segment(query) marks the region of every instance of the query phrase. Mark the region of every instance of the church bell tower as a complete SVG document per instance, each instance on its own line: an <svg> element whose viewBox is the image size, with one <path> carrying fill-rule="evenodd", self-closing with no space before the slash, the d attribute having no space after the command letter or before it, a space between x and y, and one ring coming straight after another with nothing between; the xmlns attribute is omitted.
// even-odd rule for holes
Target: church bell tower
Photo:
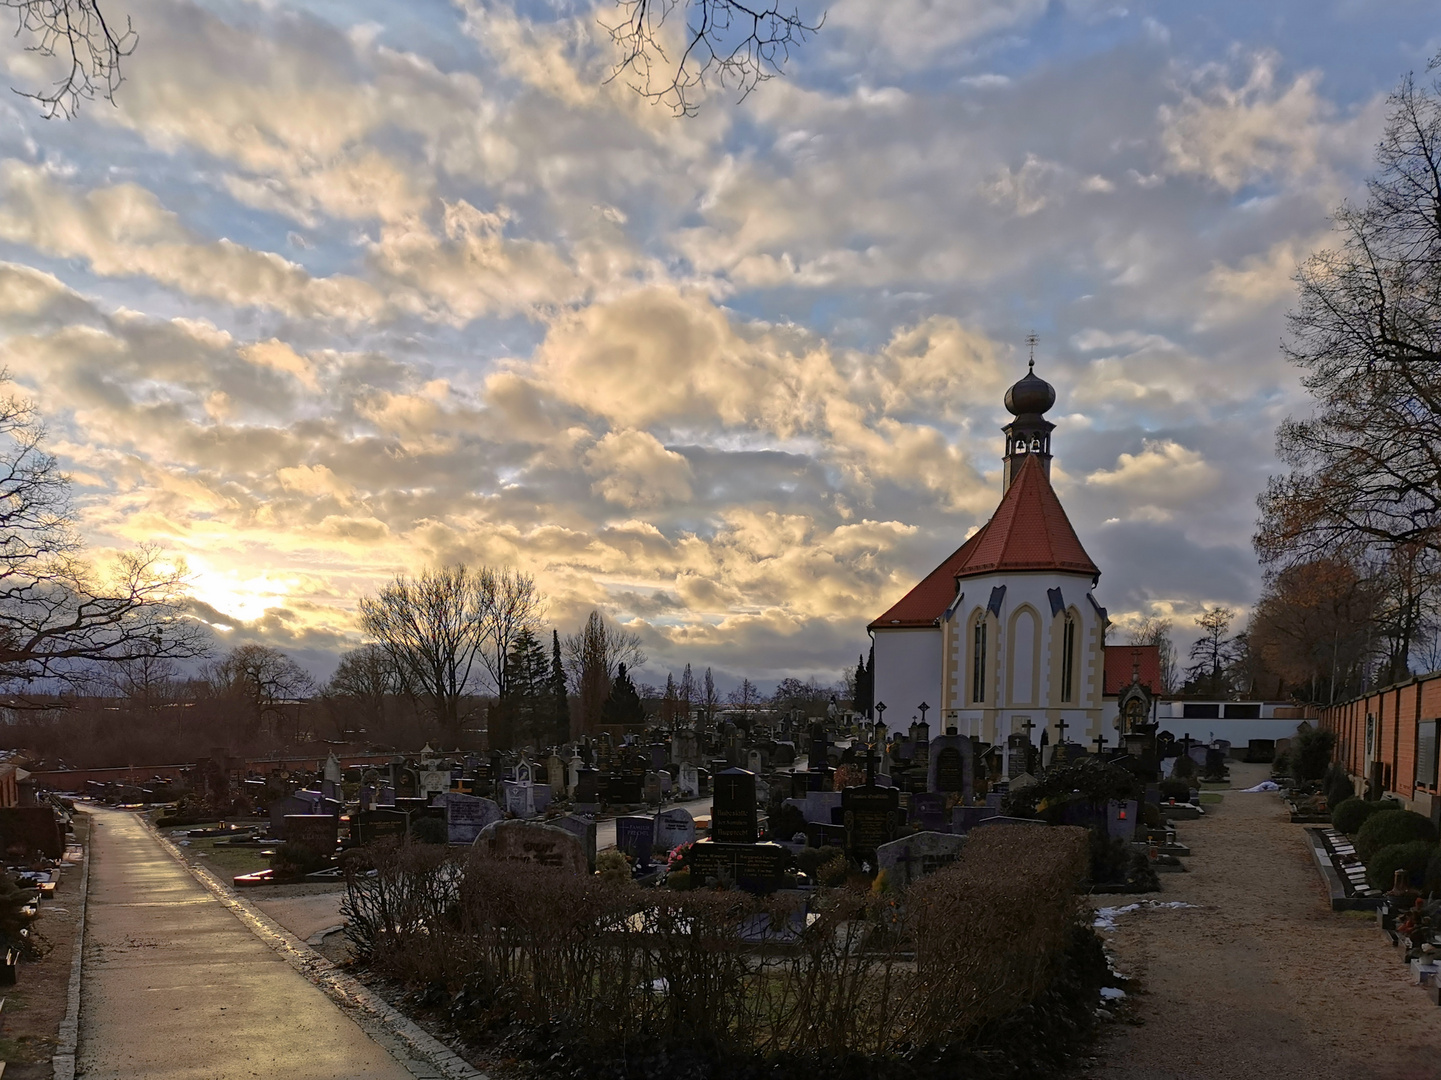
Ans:
<svg viewBox="0 0 1441 1080"><path fill-rule="evenodd" d="M1008 389L1004 398L1005 407L1016 418L1003 428L1006 439L1005 445L1003 490L1009 489L1018 471L1028 455L1038 457L1046 476L1050 477L1051 452L1050 439L1055 425L1045 419L1043 414L1056 402L1055 390L1048 382L1034 375L1034 361L1032 357L1027 375Z"/></svg>

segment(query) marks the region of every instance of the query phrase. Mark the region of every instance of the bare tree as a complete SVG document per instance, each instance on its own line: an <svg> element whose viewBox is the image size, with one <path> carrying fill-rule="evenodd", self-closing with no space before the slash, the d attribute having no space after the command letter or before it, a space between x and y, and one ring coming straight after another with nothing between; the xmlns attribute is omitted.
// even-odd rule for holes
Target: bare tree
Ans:
<svg viewBox="0 0 1441 1080"><path fill-rule="evenodd" d="M1238 646L1234 639L1227 636L1236 613L1229 607L1218 605L1205 608L1196 621L1204 635L1190 648L1190 659L1194 662L1187 670L1188 681L1186 689L1195 695L1222 698L1231 694L1231 670L1237 658Z"/></svg>
<svg viewBox="0 0 1441 1080"><path fill-rule="evenodd" d="M700 702L700 706L705 725L709 726L713 723L720 704L720 699L715 684L711 668L707 667L704 674Z"/></svg>
<svg viewBox="0 0 1441 1080"><path fill-rule="evenodd" d="M532 576L507 567L492 569L484 567L475 572L482 597L482 629L486 641L479 655L497 698L505 697L507 688L507 658L518 637L525 631L535 632L545 606L545 598L537 589Z"/></svg>
<svg viewBox="0 0 1441 1080"><path fill-rule="evenodd" d="M139 40L127 16L123 31L106 16L97 0L0 0L17 15L17 36L26 36L30 42L25 49L41 56L62 58L60 77L45 90L15 92L39 102L46 118L74 116L83 100L93 100L98 96L113 103L122 80L121 61L132 54Z"/></svg>
<svg viewBox="0 0 1441 1080"><path fill-rule="evenodd" d="M245 737L253 740L269 723L275 735L280 736L284 706L296 704L314 692L314 685L308 674L288 655L276 648L248 643L237 647L208 667L206 675L213 688L221 695L230 697L244 704L247 715Z"/></svg>
<svg viewBox="0 0 1441 1080"><path fill-rule="evenodd" d="M821 26L807 23L796 8L787 12L777 0L755 4L732 0L617 0L622 19L604 26L621 55L610 78L626 76L634 90L653 102L667 105L676 115L694 115L698 106L697 96L710 78L724 88L734 88L743 99L760 84L780 73L792 50ZM667 21L680 20L680 31L675 37L679 54L673 63L667 55L663 40L668 33Z"/></svg>
<svg viewBox="0 0 1441 1080"><path fill-rule="evenodd" d="M488 610L493 595L489 573L459 565L423 571L417 578L399 574L375 596L360 601L361 627L386 653L406 693L422 704L449 739L458 743L462 727L471 714L465 705L476 663L482 663L487 640Z"/></svg>
<svg viewBox="0 0 1441 1080"><path fill-rule="evenodd" d="M378 732L385 726L387 699L402 691L401 680L389 654L382 646L371 644L344 653L326 689L328 696L351 700L365 720L369 731Z"/></svg>
<svg viewBox="0 0 1441 1080"><path fill-rule="evenodd" d="M1369 182L1364 206L1343 206L1333 215L1340 245L1312 256L1298 272L1299 304L1291 316L1286 356L1304 372L1303 383L1316 402L1311 417L1284 421L1277 433L1278 453L1291 471L1270 481L1259 501L1261 516L1255 542L1263 561L1276 564L1319 557L1348 557L1359 550L1415 544L1441 553L1441 81L1422 88L1409 75L1390 99L1391 111L1377 154L1378 171Z"/></svg>
<svg viewBox="0 0 1441 1080"><path fill-rule="evenodd" d="M1154 688L1158 693L1167 694L1174 692L1178 685L1176 652L1171 636L1172 624L1170 620L1156 617L1144 617L1131 631L1129 637L1131 645L1158 647L1161 686Z"/></svg>
<svg viewBox="0 0 1441 1080"><path fill-rule="evenodd" d="M598 611L592 611L579 633L568 635L562 640L562 650L572 693L578 700L580 725L584 733L598 730L604 705L610 693L611 683L622 664L630 669L642 665L647 660L638 634L611 626Z"/></svg>
<svg viewBox="0 0 1441 1080"><path fill-rule="evenodd" d="M43 447L45 433L32 402L11 396L0 398L0 684L59 682L77 684L94 679L97 670L144 660L155 662L193 658L206 654L211 641L204 627L184 614L184 565L167 562L157 548L147 546L119 557L109 568L97 568L82 557L82 545L73 527L69 497L69 479Z"/></svg>

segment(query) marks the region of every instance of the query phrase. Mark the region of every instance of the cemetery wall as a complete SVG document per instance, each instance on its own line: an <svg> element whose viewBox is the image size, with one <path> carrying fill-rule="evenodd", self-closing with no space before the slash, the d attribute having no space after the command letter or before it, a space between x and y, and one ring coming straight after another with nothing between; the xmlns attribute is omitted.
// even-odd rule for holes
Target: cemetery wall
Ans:
<svg viewBox="0 0 1441 1080"><path fill-rule="evenodd" d="M1441 798L1435 757L1423 750L1428 738L1434 738L1441 719L1441 672L1416 677L1322 709L1320 725L1336 734L1335 760L1341 763L1360 788L1372 782L1380 793L1400 798L1421 812L1434 815L1441 810Z"/></svg>

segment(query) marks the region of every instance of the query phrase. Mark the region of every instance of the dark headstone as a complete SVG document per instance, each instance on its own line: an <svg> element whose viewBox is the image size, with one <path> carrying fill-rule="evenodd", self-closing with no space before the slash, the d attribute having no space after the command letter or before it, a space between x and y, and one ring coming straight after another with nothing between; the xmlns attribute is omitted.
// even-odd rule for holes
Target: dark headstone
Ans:
<svg viewBox="0 0 1441 1080"><path fill-rule="evenodd" d="M948 832L950 823L946 815L946 794L940 792L914 793L910 798L908 823L916 825L920 829L932 832Z"/></svg>
<svg viewBox="0 0 1441 1080"><path fill-rule="evenodd" d="M408 818L405 813L393 810L372 810L356 813L351 820L352 837L363 845L386 839L404 839L408 829Z"/></svg>
<svg viewBox="0 0 1441 1080"><path fill-rule="evenodd" d="M617 849L626 855L637 860L638 865L645 867L650 866L655 834L653 818L638 816L626 816L615 819Z"/></svg>
<svg viewBox="0 0 1441 1080"><path fill-rule="evenodd" d="M594 870L596 857L597 837L596 821L594 815L568 814L549 823L565 830L580 839L584 847L589 867Z"/></svg>
<svg viewBox="0 0 1441 1080"><path fill-rule="evenodd" d="M894 839L900 822L899 793L896 789L868 785L846 788L842 793L842 813L846 836L846 848L855 858L874 860L877 847Z"/></svg>
<svg viewBox="0 0 1441 1080"><path fill-rule="evenodd" d="M287 815L285 819L286 852L291 854L291 861L298 864L315 864L330 858L337 845L337 820L331 814L308 814L304 815Z"/></svg>
<svg viewBox="0 0 1441 1080"><path fill-rule="evenodd" d="M498 804L487 798L469 796L459 793L449 793L444 796L446 816L448 841L453 844L472 844L486 826L502 819L503 813Z"/></svg>
<svg viewBox="0 0 1441 1080"><path fill-rule="evenodd" d="M783 882L783 875L790 858L789 852L776 843L723 843L704 838L692 845L690 863L693 878L704 883L707 879L727 880L745 891L764 894L775 891Z"/></svg>
<svg viewBox="0 0 1441 1080"><path fill-rule="evenodd" d="M711 839L718 843L748 844L756 841L759 826L756 799L756 779L753 773L740 769L727 769L715 775L712 802Z"/></svg>

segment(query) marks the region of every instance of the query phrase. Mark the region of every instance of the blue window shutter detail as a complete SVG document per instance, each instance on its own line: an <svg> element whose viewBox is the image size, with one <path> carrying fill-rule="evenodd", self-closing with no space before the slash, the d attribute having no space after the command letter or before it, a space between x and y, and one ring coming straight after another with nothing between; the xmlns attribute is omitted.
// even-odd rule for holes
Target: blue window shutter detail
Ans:
<svg viewBox="0 0 1441 1080"><path fill-rule="evenodd" d="M1065 607L1061 588L1052 588L1047 590L1047 593L1053 617L1059 615Z"/></svg>
<svg viewBox="0 0 1441 1080"><path fill-rule="evenodd" d="M1006 585L1001 585L993 588L991 594L987 610L992 614L999 617L1001 606L1004 600L1007 587Z"/></svg>

